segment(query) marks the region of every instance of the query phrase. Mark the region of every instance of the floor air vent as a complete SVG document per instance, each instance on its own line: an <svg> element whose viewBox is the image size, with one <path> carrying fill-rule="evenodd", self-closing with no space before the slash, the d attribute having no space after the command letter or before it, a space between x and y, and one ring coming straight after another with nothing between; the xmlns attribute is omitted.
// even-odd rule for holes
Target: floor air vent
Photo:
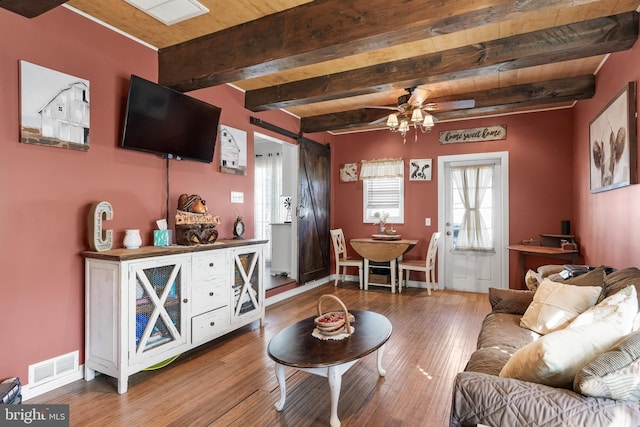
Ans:
<svg viewBox="0 0 640 427"><path fill-rule="evenodd" d="M79 367L79 355L78 350L70 353L63 355L41 362L29 366L29 386L33 387L52 381L69 374L77 372Z"/></svg>

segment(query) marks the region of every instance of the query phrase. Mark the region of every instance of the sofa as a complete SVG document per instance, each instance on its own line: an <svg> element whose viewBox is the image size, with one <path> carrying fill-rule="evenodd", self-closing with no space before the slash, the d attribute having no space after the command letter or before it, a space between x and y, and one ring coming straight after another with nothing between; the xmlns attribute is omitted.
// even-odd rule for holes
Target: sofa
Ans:
<svg viewBox="0 0 640 427"><path fill-rule="evenodd" d="M539 273L535 284L527 281L528 290L489 289L489 300L492 310L484 319L477 343L477 349L471 356L463 372L457 374L454 384L450 421L450 426L629 426L640 426L640 332L638 328L638 297L640 293L640 269L630 268L606 274L606 267L598 267L583 275L565 280L556 271L543 277ZM576 308L576 313L559 315L555 302L580 300L585 307Z"/></svg>

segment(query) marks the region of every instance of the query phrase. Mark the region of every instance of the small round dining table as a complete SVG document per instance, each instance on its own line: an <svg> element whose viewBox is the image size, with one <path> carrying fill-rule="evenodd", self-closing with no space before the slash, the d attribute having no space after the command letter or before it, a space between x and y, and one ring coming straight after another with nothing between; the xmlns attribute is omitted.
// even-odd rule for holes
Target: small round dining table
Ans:
<svg viewBox="0 0 640 427"><path fill-rule="evenodd" d="M413 248L418 242L417 240L382 238L375 238L354 238L350 240L351 247L364 259L364 289L368 291L370 261L377 262L389 262L391 273L391 292L395 293L396 282L397 258L398 258Z"/></svg>

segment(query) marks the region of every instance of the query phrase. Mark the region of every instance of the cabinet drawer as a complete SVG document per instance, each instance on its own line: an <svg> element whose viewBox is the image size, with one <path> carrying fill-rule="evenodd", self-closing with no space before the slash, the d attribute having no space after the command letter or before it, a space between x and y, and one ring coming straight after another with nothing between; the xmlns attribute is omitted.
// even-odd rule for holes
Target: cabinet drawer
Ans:
<svg viewBox="0 0 640 427"><path fill-rule="evenodd" d="M227 305L229 300L228 287L225 280L221 279L216 279L216 280L195 285L193 285L191 293L191 314L196 315L221 307Z"/></svg>
<svg viewBox="0 0 640 427"><path fill-rule="evenodd" d="M219 277L227 277L228 266L226 252L222 251L213 251L201 254L193 255L192 260L192 280L195 281Z"/></svg>
<svg viewBox="0 0 640 427"><path fill-rule="evenodd" d="M192 344L197 345L208 341L216 337L227 330L229 326L229 308L227 306L211 311L192 318Z"/></svg>

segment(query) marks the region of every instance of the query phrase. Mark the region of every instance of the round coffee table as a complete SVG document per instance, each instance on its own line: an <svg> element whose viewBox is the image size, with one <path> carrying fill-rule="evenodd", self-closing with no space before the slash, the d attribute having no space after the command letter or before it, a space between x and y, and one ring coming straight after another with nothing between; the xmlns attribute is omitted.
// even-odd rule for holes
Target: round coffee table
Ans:
<svg viewBox="0 0 640 427"><path fill-rule="evenodd" d="M307 318L285 328L272 338L268 346L268 356L276 362L276 376L279 384L281 395L279 402L275 406L277 411L282 411L286 401L285 367L287 366L328 378L331 400L330 406L331 410L330 425L334 427L340 426L337 410L342 375L361 358L377 350L377 368L380 376L384 376L385 372L381 363L384 345L390 337L392 330L392 326L389 320L384 316L375 312L356 310L350 310L357 320L353 324L355 331L350 337L340 340L322 340L312 336L315 316Z"/></svg>

